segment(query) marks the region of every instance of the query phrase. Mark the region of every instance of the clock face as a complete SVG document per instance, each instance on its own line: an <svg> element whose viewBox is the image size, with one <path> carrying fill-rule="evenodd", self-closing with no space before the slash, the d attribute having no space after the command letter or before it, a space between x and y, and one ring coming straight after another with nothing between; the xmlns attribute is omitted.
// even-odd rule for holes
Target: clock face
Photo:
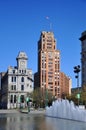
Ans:
<svg viewBox="0 0 86 130"><path fill-rule="evenodd" d="M25 64L23 63L25 62L21 62L21 65Z"/></svg>
<svg viewBox="0 0 86 130"><path fill-rule="evenodd" d="M21 61L21 66L24 66L25 64L25 62L23 61Z"/></svg>

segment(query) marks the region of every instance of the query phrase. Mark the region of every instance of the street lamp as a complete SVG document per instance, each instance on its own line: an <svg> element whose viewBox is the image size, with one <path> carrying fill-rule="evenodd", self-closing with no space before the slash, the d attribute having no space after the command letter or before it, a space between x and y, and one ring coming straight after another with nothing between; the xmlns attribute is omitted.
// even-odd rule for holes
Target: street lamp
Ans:
<svg viewBox="0 0 86 130"><path fill-rule="evenodd" d="M78 107L79 105L79 100L80 96L79 91L79 75L80 69L80 65L78 65L74 67L74 73L76 73L75 77L77 80L77 84L78 92L77 96L78 100Z"/></svg>
<svg viewBox="0 0 86 130"><path fill-rule="evenodd" d="M46 89L45 94L46 92L45 99L45 105L47 108L48 104L48 89Z"/></svg>

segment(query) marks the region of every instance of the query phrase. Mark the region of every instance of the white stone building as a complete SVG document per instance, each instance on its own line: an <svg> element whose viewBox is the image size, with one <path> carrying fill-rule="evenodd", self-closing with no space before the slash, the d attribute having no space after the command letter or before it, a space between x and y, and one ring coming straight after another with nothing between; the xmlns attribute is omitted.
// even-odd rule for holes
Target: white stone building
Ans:
<svg viewBox="0 0 86 130"><path fill-rule="evenodd" d="M22 106L23 107L27 106L27 104L26 99L33 90L33 77L32 70L27 68L27 62L28 58L25 52L19 52L19 53L16 59L17 61L17 65L16 67L12 67L10 66L5 74L2 78L1 92L2 94L2 101L1 99L2 105L3 107L8 109L13 108L18 108Z"/></svg>

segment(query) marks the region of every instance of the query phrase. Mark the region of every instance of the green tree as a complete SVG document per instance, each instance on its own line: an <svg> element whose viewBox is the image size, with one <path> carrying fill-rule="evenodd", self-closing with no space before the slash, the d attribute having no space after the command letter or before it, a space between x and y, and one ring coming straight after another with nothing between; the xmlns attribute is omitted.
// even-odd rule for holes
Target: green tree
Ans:
<svg viewBox="0 0 86 130"><path fill-rule="evenodd" d="M48 103L52 102L52 98L53 100L52 96L53 97L51 93L47 90L42 89L40 88L36 88L33 92L32 94L33 102L34 103L36 108L40 107L44 108Z"/></svg>

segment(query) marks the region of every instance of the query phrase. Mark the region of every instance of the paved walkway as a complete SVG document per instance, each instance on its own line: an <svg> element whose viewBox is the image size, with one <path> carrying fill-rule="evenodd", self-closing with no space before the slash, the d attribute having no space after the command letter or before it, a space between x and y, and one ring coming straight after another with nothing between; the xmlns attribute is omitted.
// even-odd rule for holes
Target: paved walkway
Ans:
<svg viewBox="0 0 86 130"><path fill-rule="evenodd" d="M14 109L12 110L13 109L9 110L5 109L0 109L0 114L7 113L19 113L19 111Z"/></svg>
<svg viewBox="0 0 86 130"><path fill-rule="evenodd" d="M15 109L8 110L6 109L2 109L4 110L0 109L0 114L13 113L20 113L20 111ZM29 112L32 114L44 114L45 112L45 110L34 110ZM24 110L25 113L27 113L27 110Z"/></svg>

